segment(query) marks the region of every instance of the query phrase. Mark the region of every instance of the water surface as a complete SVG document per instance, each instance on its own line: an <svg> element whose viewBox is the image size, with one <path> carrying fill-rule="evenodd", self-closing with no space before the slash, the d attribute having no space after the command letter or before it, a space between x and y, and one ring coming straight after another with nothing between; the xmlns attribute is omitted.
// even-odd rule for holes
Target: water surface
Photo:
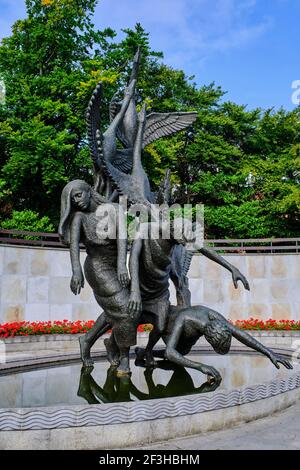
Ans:
<svg viewBox="0 0 300 470"><path fill-rule="evenodd" d="M118 378L105 359L101 359L96 362L93 371L82 369L81 363L57 366L0 376L0 408L11 408L45 406L54 406L122 402L162 398L211 392L217 390L229 390L267 382L280 377L287 377L295 372L300 371L300 367L294 364L294 371L287 370L282 366L278 371L266 357L256 354L229 354L225 356L215 355L201 355L197 353L190 356L192 360L214 366L221 373L222 381L218 388L215 384L206 383L208 378L198 371L177 366L167 361L158 360L158 367L153 370L147 370L134 364L134 360L131 360L132 377Z"/></svg>

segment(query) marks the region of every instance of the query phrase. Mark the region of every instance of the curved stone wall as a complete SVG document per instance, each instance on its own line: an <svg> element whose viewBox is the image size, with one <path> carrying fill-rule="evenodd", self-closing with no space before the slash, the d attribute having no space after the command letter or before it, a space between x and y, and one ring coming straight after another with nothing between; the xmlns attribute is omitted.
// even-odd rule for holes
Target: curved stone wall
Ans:
<svg viewBox="0 0 300 470"><path fill-rule="evenodd" d="M247 318L251 316L263 319L271 318L300 320L300 271L299 254L276 255L226 255L225 258L240 269L247 277L250 283L251 291L245 291L241 285L237 291L233 285L228 271L202 256L194 256L189 273L192 303L208 305L233 320ZM0 323L25 320L32 321L40 321L68 319L73 321L94 319L99 315L100 310L87 283L79 296L74 296L69 289L71 270L68 250L4 246L0 247ZM172 299L174 302L174 290L171 286ZM83 262L86 254L81 252Z"/></svg>

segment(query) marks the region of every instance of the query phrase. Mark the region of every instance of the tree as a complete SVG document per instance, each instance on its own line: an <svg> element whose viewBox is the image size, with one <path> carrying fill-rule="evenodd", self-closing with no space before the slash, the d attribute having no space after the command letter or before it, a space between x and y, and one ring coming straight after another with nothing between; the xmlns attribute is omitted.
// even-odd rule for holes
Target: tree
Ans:
<svg viewBox="0 0 300 470"><path fill-rule="evenodd" d="M29 210L46 216L57 226L59 215L59 201L62 188L70 179L81 178L91 182L91 165L87 143L85 120L85 111L92 92L99 81L104 82L103 105L101 112L102 128L108 124L108 104L115 92L124 87L129 77L132 57L139 45L143 51L138 83L139 105L146 99L152 111L165 112L177 110L198 112L198 117L193 130L160 140L148 146L144 153L143 160L154 191L158 186L166 168L170 168L177 201L181 203L205 203L206 236L211 237L254 237L299 235L300 179L300 130L299 109L292 112L256 109L252 110L224 100L225 93L215 84L199 87L183 71L173 69L162 62L163 53L151 51L149 36L139 23L132 29L124 29L124 39L118 42L114 31L108 28L103 31L96 31L91 18L98 0L26 0L27 18L16 22L13 26L11 36L3 40L0 49L0 76L5 82L6 98L0 107L0 218L9 217L11 211Z"/></svg>
<svg viewBox="0 0 300 470"><path fill-rule="evenodd" d="M172 161L178 178L179 198L180 202L201 203L205 205L205 220L206 236L212 238L245 238L298 236L300 229L299 215L300 167L299 153L300 149L300 109L291 112L255 109L249 112L244 106L239 106L233 103L220 101L221 95L215 97L207 108L198 107L199 117L195 126L193 138L187 145L173 138L167 143L162 141L163 152L169 156L168 162Z"/></svg>
<svg viewBox="0 0 300 470"><path fill-rule="evenodd" d="M11 193L11 201L14 209L30 209L49 216L56 222L58 215L59 197L62 186L71 178L89 178L89 163L85 141L85 130L84 113L86 104L80 95L80 84L92 70L94 66L92 59L94 54L92 48L95 43L100 44L113 35L113 31L95 32L91 19L96 4L96 0L26 0L27 18L16 22L13 26L11 36L3 40L0 49L0 73L6 85L6 100L0 111L0 154L2 170L2 177Z"/></svg>

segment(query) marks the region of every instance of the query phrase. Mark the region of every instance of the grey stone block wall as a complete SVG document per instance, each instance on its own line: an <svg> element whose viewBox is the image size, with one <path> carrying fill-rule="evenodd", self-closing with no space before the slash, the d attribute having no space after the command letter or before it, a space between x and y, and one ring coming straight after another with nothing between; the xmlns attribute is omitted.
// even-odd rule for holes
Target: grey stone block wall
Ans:
<svg viewBox="0 0 300 470"><path fill-rule="evenodd" d="M251 291L245 291L240 284L237 290L233 286L230 273L223 268L202 256L194 256L189 273L193 304L206 304L233 320L253 317L258 318L291 319L300 320L300 259L298 254L278 255L261 255L226 255L225 258L240 269L247 277L250 283ZM79 296L74 296L69 289L71 270L68 250L16 247L2 245L0 249L0 322L63 320L85 320L94 319L100 314L100 308L95 301L91 290L87 283ZM171 299L175 302L174 289L171 285ZM83 263L86 253L81 252Z"/></svg>
<svg viewBox="0 0 300 470"><path fill-rule="evenodd" d="M0 273L1 277L0 286L0 322L23 321L21 320L34 321L61 320L65 319L74 320L84 320L95 319L99 314L101 310L95 301L91 290L87 284L79 296L73 295L69 288L71 273L69 254L68 250L62 250L0 246ZM85 256L84 251L81 255L83 263Z"/></svg>

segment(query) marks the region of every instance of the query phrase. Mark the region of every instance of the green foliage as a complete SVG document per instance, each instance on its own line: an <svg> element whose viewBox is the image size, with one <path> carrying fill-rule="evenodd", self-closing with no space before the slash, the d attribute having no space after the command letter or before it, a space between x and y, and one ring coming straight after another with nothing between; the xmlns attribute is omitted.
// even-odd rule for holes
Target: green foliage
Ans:
<svg viewBox="0 0 300 470"><path fill-rule="evenodd" d="M12 218L4 220L1 224L2 229L13 230L27 231L38 232L54 232L54 227L47 216L40 217L39 214L30 210L18 211L13 210L12 214Z"/></svg>
<svg viewBox="0 0 300 470"><path fill-rule="evenodd" d="M153 53L152 60L147 35L139 24L134 31L127 30L125 39L119 44L112 43L115 33L110 29L96 31L91 20L97 0L26 0L27 18L18 21L13 25L11 37L3 39L0 49L0 77L5 81L6 95L5 103L0 106L0 156L1 176L5 183L5 189L10 193L9 204L2 211L2 218L9 216L12 207L16 210L29 209L49 216L52 222L57 226L59 215L60 194L63 187L70 179L81 178L91 182L91 163L87 146L85 118L85 111L92 91L100 79L105 83L102 117L103 128L108 124L107 104L119 85L125 84L122 74L129 75L130 61L139 43L143 48L144 62L155 68L157 54ZM148 73L144 72L144 81Z"/></svg>
<svg viewBox="0 0 300 470"><path fill-rule="evenodd" d="M280 237L299 236L300 226L299 220L300 186L300 108L290 112L283 111L261 110L247 111L245 107L226 102L216 104L203 111L199 108L199 117L195 127L195 135L193 141L184 148L178 137L170 139L165 154L174 165L174 169L178 177L178 197L181 202L200 203L205 204L205 218L206 236L212 238L231 238Z"/></svg>
<svg viewBox="0 0 300 470"><path fill-rule="evenodd" d="M125 28L123 39L118 43L114 30L108 28L103 31L96 31L91 18L98 0L26 0L27 18L14 23L11 36L3 40L0 46L0 77L4 80L6 92L5 103L0 104L0 218L10 217L11 211L33 211L47 216L57 228L59 213L60 193L67 180L81 178L91 182L91 165L86 137L85 110L92 91L100 79L104 82L103 108L101 114L103 130L108 124L108 104L115 91L125 86L130 74L131 60L139 44L142 50L142 60L138 82L139 104L146 100L152 111L165 112L177 110L184 111L196 110L198 114L193 136L188 138L182 133L156 142L147 147L143 160L154 190L158 187L166 168L170 168L176 199L180 203L205 204L206 237L279 237L299 235L300 181L300 109L290 112L258 109L252 110L224 100L224 92L215 84L199 87L182 70L175 70L162 63L162 53L151 51L149 37L139 23L133 30Z"/></svg>

